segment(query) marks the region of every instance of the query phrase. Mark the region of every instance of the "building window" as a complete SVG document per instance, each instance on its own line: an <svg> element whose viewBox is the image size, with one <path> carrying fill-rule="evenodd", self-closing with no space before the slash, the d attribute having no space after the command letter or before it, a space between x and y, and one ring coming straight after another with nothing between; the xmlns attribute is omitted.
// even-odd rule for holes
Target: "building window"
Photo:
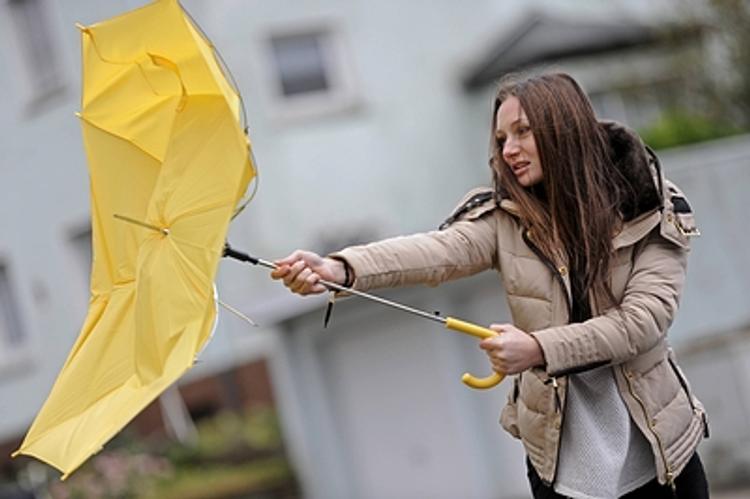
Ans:
<svg viewBox="0 0 750 499"><path fill-rule="evenodd" d="M323 33L310 33L297 35L272 37L271 41L273 53L282 94L287 97L312 92L326 92L330 87L327 64L325 59Z"/></svg>
<svg viewBox="0 0 750 499"><path fill-rule="evenodd" d="M24 341L26 336L22 326L16 300L12 292L8 271L6 266L0 263L0 350L6 350L19 347Z"/></svg>
<svg viewBox="0 0 750 499"><path fill-rule="evenodd" d="M308 115L317 115L340 111L351 107L355 102L355 94L351 66L344 43L342 34L327 25L273 32L268 38L273 99L277 112L284 117L302 117Z"/></svg>
<svg viewBox="0 0 750 499"><path fill-rule="evenodd" d="M17 52L20 59L19 64L25 76L25 81L22 82L23 88L27 90L32 105L49 98L63 89L63 73L51 23L48 0L7 0L10 24L15 38Z"/></svg>
<svg viewBox="0 0 750 499"><path fill-rule="evenodd" d="M82 277L82 280L88 293L90 283L92 264L92 237L91 228L87 228L74 232L70 239L80 271L79 273Z"/></svg>

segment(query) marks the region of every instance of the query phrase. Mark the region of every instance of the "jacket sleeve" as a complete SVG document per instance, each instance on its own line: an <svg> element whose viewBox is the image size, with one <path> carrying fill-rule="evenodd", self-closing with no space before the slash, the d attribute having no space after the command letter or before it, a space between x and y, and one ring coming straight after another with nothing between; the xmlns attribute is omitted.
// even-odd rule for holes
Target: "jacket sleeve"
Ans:
<svg viewBox="0 0 750 499"><path fill-rule="evenodd" d="M418 284L434 286L446 281L470 275L497 266L497 251L496 220L492 213L487 213L482 216L469 220L459 220L443 230L392 238L366 245L347 248L330 256L343 259L352 267L355 276L354 289L362 290Z"/></svg>
<svg viewBox="0 0 750 499"><path fill-rule="evenodd" d="M647 238L635 257L632 270L619 308L613 308L601 315L580 323L548 328L530 333L537 339L544 353L548 375L558 376L609 364L618 364L650 350L663 340L677 310L685 279L687 260L689 249L667 240L655 229Z"/></svg>

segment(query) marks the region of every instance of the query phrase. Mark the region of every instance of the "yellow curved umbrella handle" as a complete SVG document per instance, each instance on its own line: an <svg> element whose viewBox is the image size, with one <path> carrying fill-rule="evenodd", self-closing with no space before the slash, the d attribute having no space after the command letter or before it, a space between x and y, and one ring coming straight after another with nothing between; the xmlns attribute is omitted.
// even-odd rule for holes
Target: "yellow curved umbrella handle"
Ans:
<svg viewBox="0 0 750 499"><path fill-rule="evenodd" d="M446 328L474 336L481 339L489 338L498 335L496 331L471 323L450 317L448 317L445 322ZM477 389L486 389L494 387L504 379L504 375L495 372L489 376L482 378L475 377L469 373L462 374L462 382L468 386Z"/></svg>

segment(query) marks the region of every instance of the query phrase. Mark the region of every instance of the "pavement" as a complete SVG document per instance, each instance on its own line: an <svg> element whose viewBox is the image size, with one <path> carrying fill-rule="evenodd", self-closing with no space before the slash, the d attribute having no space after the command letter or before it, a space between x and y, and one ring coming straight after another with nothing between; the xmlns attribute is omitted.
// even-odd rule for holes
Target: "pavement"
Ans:
<svg viewBox="0 0 750 499"><path fill-rule="evenodd" d="M750 499L750 488L742 488L744 489L725 490L715 491L711 491L711 499Z"/></svg>

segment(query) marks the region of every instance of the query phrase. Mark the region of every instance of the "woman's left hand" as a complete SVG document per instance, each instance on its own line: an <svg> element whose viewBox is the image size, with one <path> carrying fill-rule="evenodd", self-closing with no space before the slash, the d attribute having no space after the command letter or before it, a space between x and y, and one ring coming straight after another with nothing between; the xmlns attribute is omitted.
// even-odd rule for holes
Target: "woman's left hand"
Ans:
<svg viewBox="0 0 750 499"><path fill-rule="evenodd" d="M499 333L497 336L480 341L480 347L485 350L495 371L504 374L516 374L535 366L544 365L544 358L542 349L534 337L510 324L492 324L489 328Z"/></svg>

